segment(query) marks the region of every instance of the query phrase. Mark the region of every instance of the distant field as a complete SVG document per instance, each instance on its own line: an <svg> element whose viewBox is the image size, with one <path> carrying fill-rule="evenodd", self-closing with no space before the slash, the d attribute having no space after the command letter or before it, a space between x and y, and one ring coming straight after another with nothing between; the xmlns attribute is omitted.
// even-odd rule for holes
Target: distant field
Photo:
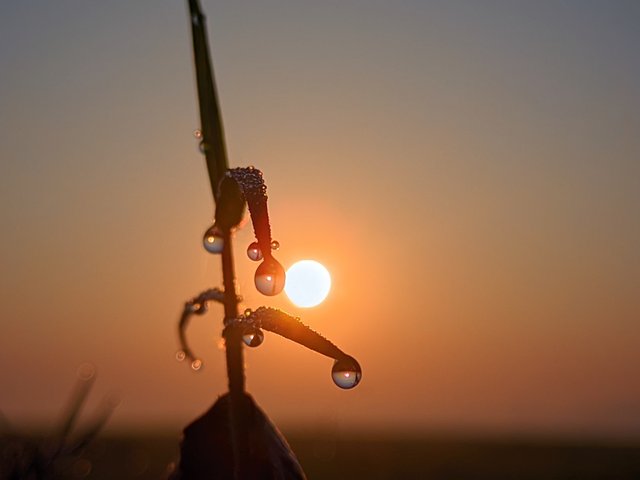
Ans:
<svg viewBox="0 0 640 480"><path fill-rule="evenodd" d="M392 436L341 436L337 439L329 436L307 436L290 432L287 437L310 479L493 479L640 479L640 443L633 445L614 445L580 444L568 442L551 442L445 439ZM169 464L178 458L178 438L165 436L148 437L111 437L99 438L88 450L81 461L69 466L70 478L86 478L103 480L126 479L162 479Z"/></svg>

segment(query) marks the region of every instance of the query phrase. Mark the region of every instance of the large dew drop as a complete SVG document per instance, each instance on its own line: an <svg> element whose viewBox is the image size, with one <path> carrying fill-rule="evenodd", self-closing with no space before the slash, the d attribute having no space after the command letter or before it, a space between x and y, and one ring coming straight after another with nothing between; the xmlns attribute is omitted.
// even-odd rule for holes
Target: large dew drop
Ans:
<svg viewBox="0 0 640 480"><path fill-rule="evenodd" d="M209 253L218 254L222 253L224 245L224 240L220 231L214 224L205 233L203 237L203 246Z"/></svg>
<svg viewBox="0 0 640 480"><path fill-rule="evenodd" d="M360 366L354 358L350 357L346 357L342 359L336 360L332 369L332 378L335 384L342 389L350 389L355 387L359 383L362 376L362 371Z"/></svg>
<svg viewBox="0 0 640 480"><path fill-rule="evenodd" d="M257 242L253 242L248 246L247 250L247 254L250 259L254 261L258 261L262 259L263 255Z"/></svg>
<svg viewBox="0 0 640 480"><path fill-rule="evenodd" d="M254 279L257 290L267 296L273 296L279 294L283 289L285 284L286 274L284 269L277 260L271 257L267 259L260 265L256 271Z"/></svg>
<svg viewBox="0 0 640 480"><path fill-rule="evenodd" d="M256 347L262 344L264 340L264 334L261 329L257 328L248 328L243 334L243 341L247 346L252 347Z"/></svg>

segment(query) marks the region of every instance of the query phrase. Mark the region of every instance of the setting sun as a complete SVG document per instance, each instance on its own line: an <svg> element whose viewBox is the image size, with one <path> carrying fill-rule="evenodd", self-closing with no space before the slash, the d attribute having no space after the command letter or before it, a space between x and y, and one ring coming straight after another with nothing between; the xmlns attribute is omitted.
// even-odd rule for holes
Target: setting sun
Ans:
<svg viewBox="0 0 640 480"><path fill-rule="evenodd" d="M331 288L331 278L327 269L321 264L313 260L303 260L295 263L287 270L286 279L284 290L291 301L297 306L307 308L316 306L325 300Z"/></svg>

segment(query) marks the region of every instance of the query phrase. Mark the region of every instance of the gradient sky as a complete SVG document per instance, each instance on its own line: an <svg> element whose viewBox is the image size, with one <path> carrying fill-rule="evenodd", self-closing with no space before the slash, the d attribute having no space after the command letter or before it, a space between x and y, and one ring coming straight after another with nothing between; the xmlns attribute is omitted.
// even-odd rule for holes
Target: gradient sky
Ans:
<svg viewBox="0 0 640 480"><path fill-rule="evenodd" d="M315 309L300 311L285 298L263 298L252 288L253 265L242 252L253 236L247 227L236 235L239 284L247 306L274 305L298 316L360 360L365 376L355 391L339 391L330 381L331 361L268 333L263 346L246 354L249 391L280 426L351 428L640 435L640 3L633 1L257 1L204 1L232 166L256 165L266 173L273 233L282 246L278 256L285 266L305 257L327 265L335 283L327 301ZM123 400L111 424L113 428L180 427L205 410L226 387L223 354L219 347L221 309L195 320L189 335L206 366L198 375L174 361L176 321L183 302L203 289L221 284L218 260L201 249L201 236L214 214L205 166L191 132L199 127L186 2L163 0L91 2L34 0L0 3L0 302L0 410L17 423L52 422L64 404L81 361L95 362L99 374L92 405L106 392L119 391Z"/></svg>

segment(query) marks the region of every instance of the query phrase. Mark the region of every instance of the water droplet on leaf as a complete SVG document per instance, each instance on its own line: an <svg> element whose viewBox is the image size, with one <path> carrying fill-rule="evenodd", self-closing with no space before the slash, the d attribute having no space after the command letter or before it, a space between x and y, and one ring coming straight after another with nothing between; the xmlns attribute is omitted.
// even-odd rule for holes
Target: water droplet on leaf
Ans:
<svg viewBox="0 0 640 480"><path fill-rule="evenodd" d="M247 254L250 259L254 261L258 261L262 259L263 258L262 251L261 251L257 242L253 242L248 246L247 250Z"/></svg>
<svg viewBox="0 0 640 480"><path fill-rule="evenodd" d="M248 317L253 313L251 309L249 308L248 308L244 310L244 316L247 317Z"/></svg>
<svg viewBox="0 0 640 480"><path fill-rule="evenodd" d="M176 360L180 362L184 361L186 358L186 354L184 351L180 350L177 352L176 353Z"/></svg>
<svg viewBox="0 0 640 480"><path fill-rule="evenodd" d="M269 296L278 295L283 289L285 284L286 274L284 269L276 259L272 258L267 259L260 265L256 271L254 279L257 290L263 294Z"/></svg>
<svg viewBox="0 0 640 480"><path fill-rule="evenodd" d="M202 361L200 359L196 359L192 362L191 367L194 371L197 371L201 369L202 365Z"/></svg>
<svg viewBox="0 0 640 480"><path fill-rule="evenodd" d="M335 361L332 371L332 379L337 386L343 389L350 389L356 386L360 381L362 374L361 367L355 359L351 357L346 357Z"/></svg>
<svg viewBox="0 0 640 480"><path fill-rule="evenodd" d="M201 130L199 129L195 129L193 133L194 137L199 140L202 139L203 135Z"/></svg>
<svg viewBox="0 0 640 480"><path fill-rule="evenodd" d="M209 252L215 254L219 254L222 252L224 245L224 241L221 231L214 225L205 232L203 239L203 244L205 249Z"/></svg>
<svg viewBox="0 0 640 480"><path fill-rule="evenodd" d="M273 240L270 245L272 250L276 251L277 250L280 248L280 244L277 240Z"/></svg>
<svg viewBox="0 0 640 480"><path fill-rule="evenodd" d="M256 347L262 344L264 339L264 334L261 329L255 328L247 329L243 335L243 341L247 346L252 347Z"/></svg>
<svg viewBox="0 0 640 480"><path fill-rule="evenodd" d="M208 144L205 143L204 140L201 140L199 144L199 149L202 154L206 154L206 151L209 149Z"/></svg>

